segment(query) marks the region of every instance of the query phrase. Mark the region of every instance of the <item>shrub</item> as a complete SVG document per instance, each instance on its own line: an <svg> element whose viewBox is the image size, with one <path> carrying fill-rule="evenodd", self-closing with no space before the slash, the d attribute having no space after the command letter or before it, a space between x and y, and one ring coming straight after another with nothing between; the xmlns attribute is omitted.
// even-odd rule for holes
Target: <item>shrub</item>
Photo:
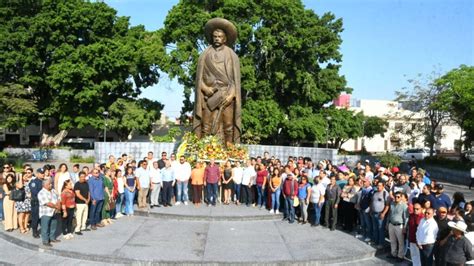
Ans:
<svg viewBox="0 0 474 266"><path fill-rule="evenodd" d="M91 156L90 157L86 157L84 158L78 155L72 155L70 158L70 162L73 163L94 163L95 161L95 157Z"/></svg>
<svg viewBox="0 0 474 266"><path fill-rule="evenodd" d="M387 153L376 156L376 157L384 167L391 168L396 166L397 168L401 163L401 157L387 152Z"/></svg>

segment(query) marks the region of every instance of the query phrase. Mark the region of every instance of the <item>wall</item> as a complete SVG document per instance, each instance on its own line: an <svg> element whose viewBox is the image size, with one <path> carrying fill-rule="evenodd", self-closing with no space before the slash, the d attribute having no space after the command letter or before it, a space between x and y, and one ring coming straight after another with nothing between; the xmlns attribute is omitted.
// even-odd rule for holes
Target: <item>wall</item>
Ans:
<svg viewBox="0 0 474 266"><path fill-rule="evenodd" d="M52 149L48 154L48 160L53 161L68 161L72 155L76 155L84 158L87 157L94 157L94 150L79 150L57 149ZM11 155L21 157L27 160L33 160L33 152L38 151L38 148L5 148L4 151Z"/></svg>
<svg viewBox="0 0 474 266"><path fill-rule="evenodd" d="M122 152L132 156L136 159L146 157L148 151L153 151L155 156L158 157L161 152L165 151L169 154L176 150L179 144L177 143L147 143L125 142L117 142L97 143L96 141L95 148L95 153L96 161L105 162L110 154L117 157L121 156ZM331 149L299 147L281 146L259 145L247 145L249 151L249 155L254 157L263 155L265 151L269 152L270 156L274 156L280 159L284 162L289 156L299 156L310 157L313 161L325 159L329 159L333 160L336 158L337 150Z"/></svg>

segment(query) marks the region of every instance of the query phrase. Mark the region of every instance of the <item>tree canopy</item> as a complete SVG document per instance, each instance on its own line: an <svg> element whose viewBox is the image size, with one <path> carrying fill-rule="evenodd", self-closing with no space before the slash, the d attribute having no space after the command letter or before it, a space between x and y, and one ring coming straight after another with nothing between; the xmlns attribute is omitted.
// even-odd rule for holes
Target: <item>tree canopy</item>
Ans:
<svg viewBox="0 0 474 266"><path fill-rule="evenodd" d="M243 114L243 130L259 134L264 142L273 142L277 136L278 128L282 128L283 133L292 141L298 141L302 138L312 142L324 136L324 124L314 126L307 123L312 122L322 123L321 114L324 105L334 99L343 91L351 92L345 86L345 78L338 73L342 57L339 48L341 43L342 19L337 19L330 13L319 16L312 10L306 9L300 0L232 0L220 1L206 0L200 1L182 0L168 12L162 31L163 44L167 47L168 58L162 69L172 78L176 78L184 87L185 100L182 113L191 112L193 105L190 98L194 85L198 57L207 45L204 36L204 24L213 17L223 17L233 22L238 30L238 39L234 48L241 62ZM261 112L278 114L268 123L261 122ZM277 124L275 119L287 114L290 123ZM298 117L299 121L293 120L293 114L305 114L307 117ZM300 122L312 128L305 128Z"/></svg>
<svg viewBox="0 0 474 266"><path fill-rule="evenodd" d="M137 108L141 105L134 102L142 89L157 83L159 79L158 66L163 62L165 51L158 32L146 32L143 26L130 26L128 17L117 16L116 11L102 2L78 0L47 0L39 1L17 0L8 0L0 2L0 84L10 83L32 88L30 99L37 103L38 110L58 125L54 130L88 126L99 128L103 126L102 112L106 111L109 107L118 105L133 109ZM114 114L118 116L126 115L123 111ZM140 121L148 125L153 121ZM117 125L117 129L121 129L125 124Z"/></svg>
<svg viewBox="0 0 474 266"><path fill-rule="evenodd" d="M474 67L472 66L461 65L461 66L450 71L440 78L436 80L437 85L446 88L440 97L446 106L449 106L449 110L451 117L464 131L465 145L470 148L474 139L474 105L473 107L474 99Z"/></svg>

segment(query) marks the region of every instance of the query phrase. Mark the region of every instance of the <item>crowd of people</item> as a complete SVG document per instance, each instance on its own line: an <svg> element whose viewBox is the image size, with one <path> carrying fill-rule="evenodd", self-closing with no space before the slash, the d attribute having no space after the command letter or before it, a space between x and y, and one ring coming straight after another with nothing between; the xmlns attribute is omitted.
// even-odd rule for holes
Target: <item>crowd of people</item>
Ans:
<svg viewBox="0 0 474 266"><path fill-rule="evenodd" d="M4 165L0 180L1 217L6 231L11 232L19 228L20 233L25 234L31 229L34 238L41 238L44 247L51 247L53 243L62 241L58 238L60 230L65 241L77 235L106 226L122 216L133 216L135 202L138 209L148 211L152 208L193 204L197 209L203 204L212 207L219 202L223 205L235 204L267 210L271 214L283 214L283 220L290 223L309 224L313 227L323 226L332 231L339 228L378 248L383 248L388 234L391 252L389 257L399 261L404 261L408 249L413 265L459 265L473 259L472 243L464 235L474 230L473 202L465 201L463 193L457 192L451 198L444 191L443 185L429 178L429 174L413 165L407 174L395 167L388 169L378 163L360 162L352 169L345 165L334 165L328 160L313 162L311 158L291 157L283 162L265 152L263 156L235 162L197 161L192 168L184 156L178 157L163 152L158 160L151 150L144 159L137 161L123 153L118 159L111 154L106 163L93 165L92 169L75 164L70 172L66 164L60 164L57 171L53 165L46 165L34 171L30 165L25 165L21 174L15 173L11 165Z"/></svg>

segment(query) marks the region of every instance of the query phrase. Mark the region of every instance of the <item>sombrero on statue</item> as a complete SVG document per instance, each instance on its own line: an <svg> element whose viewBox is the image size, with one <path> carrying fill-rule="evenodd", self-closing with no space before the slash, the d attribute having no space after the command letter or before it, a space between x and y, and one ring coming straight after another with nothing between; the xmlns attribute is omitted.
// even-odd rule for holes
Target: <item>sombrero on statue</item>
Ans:
<svg viewBox="0 0 474 266"><path fill-rule="evenodd" d="M214 18L210 20L205 24L205 36L208 42L212 44L213 43L212 39L212 35L213 33L216 29L220 29L224 31L226 33L226 37L227 41L226 43L228 46L232 46L235 42L237 38L237 30L234 24L227 20L222 18Z"/></svg>

